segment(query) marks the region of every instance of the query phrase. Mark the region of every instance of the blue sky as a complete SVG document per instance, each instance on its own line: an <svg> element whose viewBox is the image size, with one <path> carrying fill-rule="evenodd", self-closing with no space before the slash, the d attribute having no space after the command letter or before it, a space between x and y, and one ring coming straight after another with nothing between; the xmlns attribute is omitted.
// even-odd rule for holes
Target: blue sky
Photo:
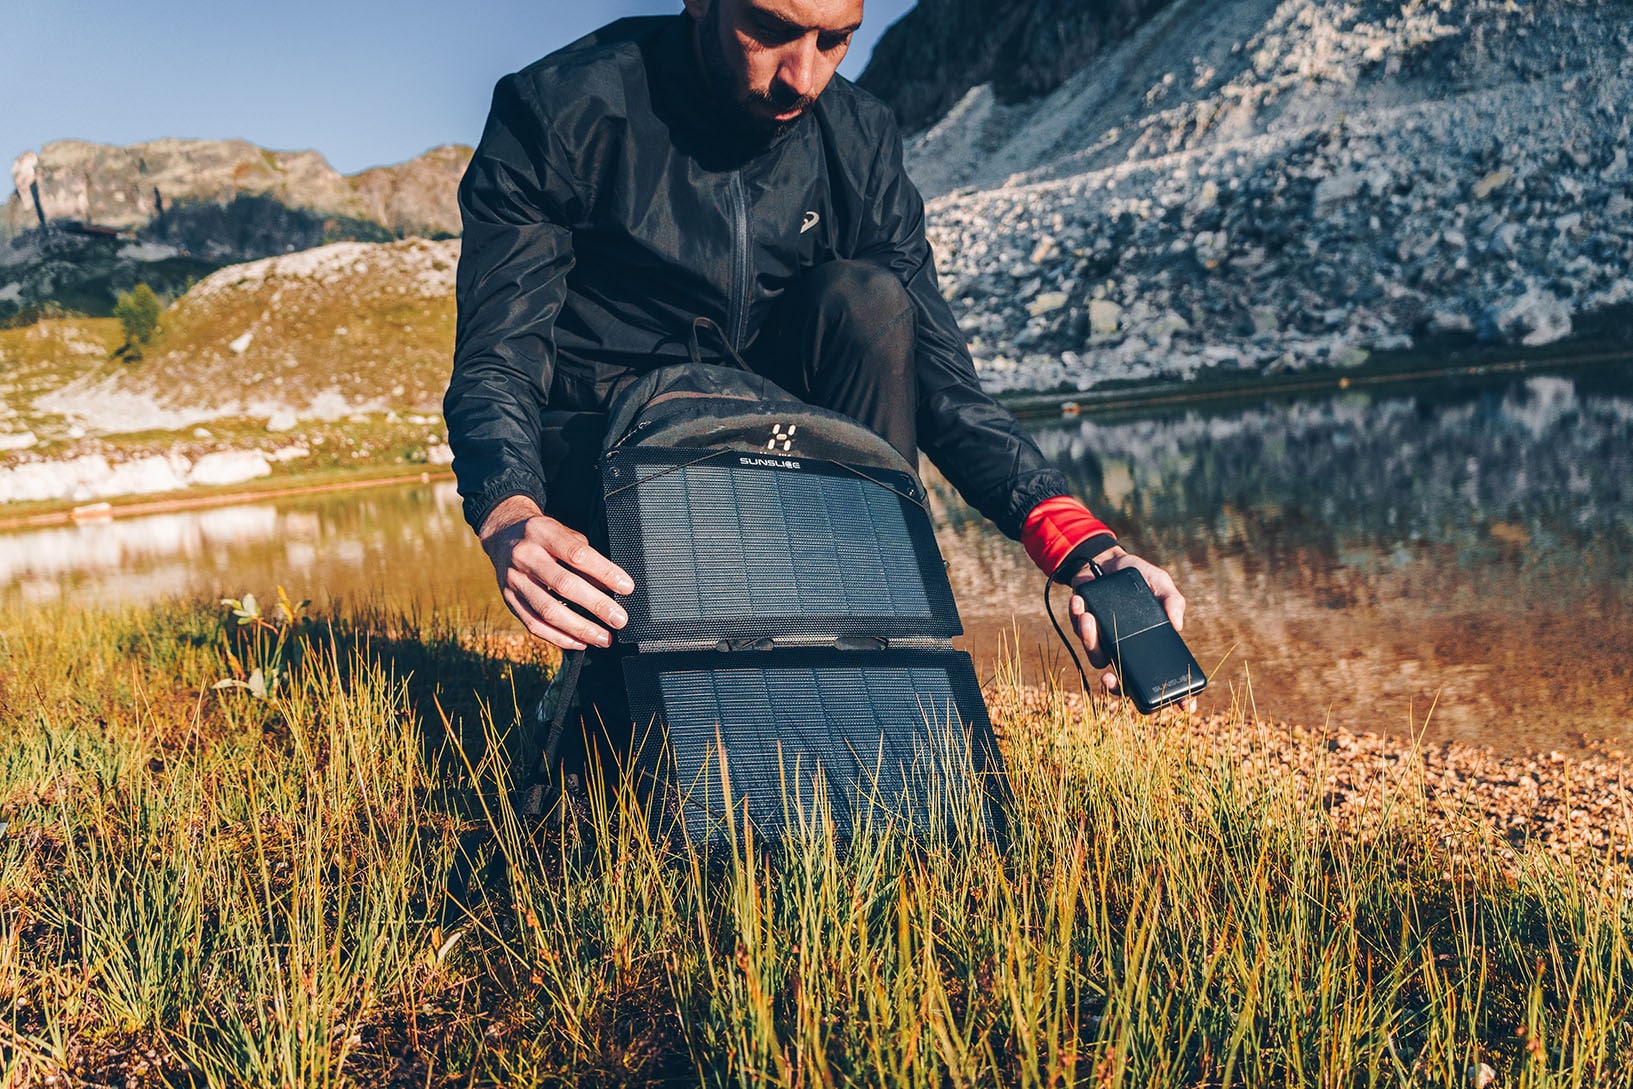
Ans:
<svg viewBox="0 0 1633 1089"><path fill-rule="evenodd" d="M144 5L123 0L0 0L6 47L0 66L0 196L10 193L9 166L18 154L56 139L75 138L120 145L164 137L242 138L276 150L315 148L343 173L404 160L442 143L475 143L480 131L496 78L619 16L680 11L680 0L606 0L584 5L565 0L470 0L458 5L427 0L287 0L271 4L230 0L168 0ZM866 0L863 27L840 71L855 77L879 33L912 6L913 0Z"/></svg>

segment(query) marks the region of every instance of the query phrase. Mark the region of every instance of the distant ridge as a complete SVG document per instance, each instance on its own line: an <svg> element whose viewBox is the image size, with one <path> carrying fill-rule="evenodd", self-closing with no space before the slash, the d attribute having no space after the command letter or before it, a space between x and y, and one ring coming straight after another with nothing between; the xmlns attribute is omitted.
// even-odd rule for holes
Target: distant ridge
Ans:
<svg viewBox="0 0 1633 1089"><path fill-rule="evenodd" d="M245 141L165 139L120 147L73 140L56 141L20 156L11 166L15 190L3 209L5 230L14 236L41 226L40 214L49 222L72 221L143 232L174 210L204 203L226 206L241 197L261 197L294 210L370 223L396 236L453 236L461 229L454 190L472 151L456 144L438 147L404 163L341 175L316 151L270 151ZM223 238L210 241L228 247L232 240Z"/></svg>
<svg viewBox="0 0 1633 1089"><path fill-rule="evenodd" d="M0 256L0 321L56 312L102 315L110 312L117 293L143 281L166 295L178 295L188 284L224 265L269 257L341 241L385 242L409 237L449 238L461 231L455 192L472 150L458 145L441 146L404 163L342 175L315 151L269 151L244 141L165 139L120 148L81 141L57 141L21 155L11 167L15 188L0 214Z"/></svg>

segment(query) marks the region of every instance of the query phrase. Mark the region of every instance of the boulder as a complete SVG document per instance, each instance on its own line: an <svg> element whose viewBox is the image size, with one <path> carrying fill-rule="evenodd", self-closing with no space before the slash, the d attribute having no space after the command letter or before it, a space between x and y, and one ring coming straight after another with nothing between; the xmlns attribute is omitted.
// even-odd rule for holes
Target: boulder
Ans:
<svg viewBox="0 0 1633 1089"><path fill-rule="evenodd" d="M1098 337L1108 337L1116 334L1120 326L1123 312L1121 305L1106 299L1096 299L1090 302L1088 310L1091 335Z"/></svg>
<svg viewBox="0 0 1633 1089"><path fill-rule="evenodd" d="M1028 313L1033 317L1038 317L1059 310L1067 304L1069 297L1065 291L1051 291L1039 294L1031 300L1027 307Z"/></svg>
<svg viewBox="0 0 1633 1089"><path fill-rule="evenodd" d="M1473 197L1478 200L1484 200L1507 185L1512 180L1513 174L1509 168L1501 168L1487 174L1476 182L1472 191Z"/></svg>
<svg viewBox="0 0 1633 1089"><path fill-rule="evenodd" d="M1545 289L1533 284L1521 294L1500 301L1489 308L1482 317L1481 334L1484 339L1515 342L1532 347L1547 345L1570 335L1573 326L1570 306Z"/></svg>
<svg viewBox="0 0 1633 1089"><path fill-rule="evenodd" d="M186 477L189 485L215 486L235 484L270 475L272 468L265 455L258 451L228 450L207 454L197 460Z"/></svg>

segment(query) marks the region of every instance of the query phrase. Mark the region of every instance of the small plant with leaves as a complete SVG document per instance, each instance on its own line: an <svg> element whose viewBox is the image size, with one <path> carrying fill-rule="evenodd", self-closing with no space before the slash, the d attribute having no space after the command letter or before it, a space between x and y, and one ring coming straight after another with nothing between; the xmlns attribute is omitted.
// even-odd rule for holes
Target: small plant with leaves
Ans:
<svg viewBox="0 0 1633 1089"><path fill-rule="evenodd" d="M150 343L158 329L159 319L164 307L162 300L146 283L138 283L131 291L119 293L112 314L120 323L126 338L119 354L129 362L142 359L142 347Z"/></svg>
<svg viewBox="0 0 1633 1089"><path fill-rule="evenodd" d="M229 608L235 622L224 631L225 658L232 675L217 682L214 689L242 689L258 699L269 700L276 696L280 687L288 679L293 636L298 632L310 600L293 602L284 588L279 585L275 606L266 611L251 592L239 599L223 598L220 603Z"/></svg>

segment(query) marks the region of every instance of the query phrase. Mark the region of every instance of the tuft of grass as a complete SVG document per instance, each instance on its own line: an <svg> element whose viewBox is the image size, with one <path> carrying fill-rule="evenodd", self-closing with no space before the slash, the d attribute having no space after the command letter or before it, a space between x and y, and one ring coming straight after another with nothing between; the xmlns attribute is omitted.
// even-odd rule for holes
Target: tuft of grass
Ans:
<svg viewBox="0 0 1633 1089"><path fill-rule="evenodd" d="M1032 1086L1464 1085L1486 1063L1506 1087L1628 1085L1633 989L1627 874L1611 864L1509 848L1476 825L1453 843L1432 828L1408 773L1361 835L1336 824L1315 791L1213 744L1180 714L1144 721L1121 707L1029 685L1012 663L987 687L1014 793L1005 849L985 839L971 798L945 795L946 831L929 834L879 816L842 842L816 799L803 799L782 845L735 821L723 852L657 837L632 783L592 784L583 803L531 821L512 807L511 754L522 749L552 658L443 619L358 609L287 619L280 683L259 693L217 684L258 654L229 608L196 601L116 614L61 608L0 616L0 989L0 1080L332 1087L384 1083ZM453 872L479 876L457 903L445 895ZM1257 726L1238 708L1226 726L1250 736Z"/></svg>

